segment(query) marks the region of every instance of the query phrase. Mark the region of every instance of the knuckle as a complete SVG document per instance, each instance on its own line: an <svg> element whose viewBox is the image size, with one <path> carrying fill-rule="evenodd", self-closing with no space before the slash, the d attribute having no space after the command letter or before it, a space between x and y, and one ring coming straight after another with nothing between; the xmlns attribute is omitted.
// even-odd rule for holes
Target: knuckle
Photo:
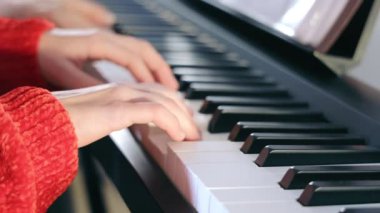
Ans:
<svg viewBox="0 0 380 213"><path fill-rule="evenodd" d="M127 67L133 69L131 70L133 73L134 69L138 69L140 65L139 66L140 62L140 59L133 54L128 55L123 62L123 65Z"/></svg>
<svg viewBox="0 0 380 213"><path fill-rule="evenodd" d="M161 116L161 115L166 113L166 112L162 105L157 103L153 103L155 104L152 104L152 111L154 115Z"/></svg>
<svg viewBox="0 0 380 213"><path fill-rule="evenodd" d="M129 58L129 61L131 65L140 65L142 63L142 59L135 54L131 54L128 58Z"/></svg>
<svg viewBox="0 0 380 213"><path fill-rule="evenodd" d="M179 94L173 91L168 90L170 89L164 88L166 90L164 91L168 97L170 97L174 102L174 100L178 102L182 102L183 101L181 97L180 98Z"/></svg>
<svg viewBox="0 0 380 213"><path fill-rule="evenodd" d="M149 42L144 40L140 40L141 45L144 50L150 50L150 51L154 49L154 48L150 42L149 44Z"/></svg>
<svg viewBox="0 0 380 213"><path fill-rule="evenodd" d="M125 93L125 89L121 86L116 86L118 87L111 88L111 98L116 99L116 100L121 98L124 93Z"/></svg>
<svg viewBox="0 0 380 213"><path fill-rule="evenodd" d="M166 97L164 97L164 101L165 101L167 105L173 109L177 108L177 104L176 103L173 99Z"/></svg>
<svg viewBox="0 0 380 213"><path fill-rule="evenodd" d="M158 120L165 121L173 119L171 114L165 107L160 104L155 104L155 105L152 111L152 115L155 119L153 120Z"/></svg>
<svg viewBox="0 0 380 213"><path fill-rule="evenodd" d="M90 43L99 43L104 42L105 38L105 36L101 33L98 32L90 35L89 34L89 39Z"/></svg>

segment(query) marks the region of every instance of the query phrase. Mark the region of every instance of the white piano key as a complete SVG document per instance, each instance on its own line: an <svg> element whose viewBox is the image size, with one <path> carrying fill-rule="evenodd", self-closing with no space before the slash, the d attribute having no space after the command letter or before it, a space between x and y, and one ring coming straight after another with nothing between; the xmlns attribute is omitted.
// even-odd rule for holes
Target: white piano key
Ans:
<svg viewBox="0 0 380 213"><path fill-rule="evenodd" d="M296 200L291 199L294 197L298 197L302 192L302 190L283 190L275 185L267 187L266 186L260 187L253 187L231 188L226 187L224 188L211 189L214 198L220 202L229 203L244 202L242 203L256 202L274 201L273 202L287 201L291 202Z"/></svg>
<svg viewBox="0 0 380 213"><path fill-rule="evenodd" d="M159 129L160 128L150 126L148 135L147 136L144 140L142 140L144 146L153 157L159 165L160 167L164 169L166 164L167 148L168 148L167 143L172 141L172 140L166 133Z"/></svg>
<svg viewBox="0 0 380 213"><path fill-rule="evenodd" d="M212 163L219 164L227 163L248 164L250 167L253 162L257 155L257 154L244 155L243 153L239 152L227 151L205 152L199 151L201 152L176 152L176 156L177 154L183 162L187 164L203 164L208 163L208 164Z"/></svg>
<svg viewBox="0 0 380 213"><path fill-rule="evenodd" d="M202 180L206 187L211 188L238 187L249 187L276 186L279 179L278 178L281 173L279 172L275 172L265 169L261 170L257 169L251 169L252 165L237 163L225 163L221 164L211 163L209 164L192 164L186 165L191 171L195 173L198 178Z"/></svg>
<svg viewBox="0 0 380 213"><path fill-rule="evenodd" d="M294 201L295 202L280 201L282 202L272 202L256 202L242 203L244 202L238 203L228 203L224 204L223 208L225 209L225 212L242 213L262 212L269 213L287 212L296 213L338 213L341 208L346 207L379 207L379 204L369 204L357 205L327 206L323 206L305 207ZM214 206L212 206L209 212L216 213L218 212L213 210ZM214 207L217 208L217 206Z"/></svg>
<svg viewBox="0 0 380 213"><path fill-rule="evenodd" d="M245 187L260 188L265 187L269 188L276 187L276 176L261 174L256 173L244 172L244 166L237 166L236 164L230 165L225 165L226 169L222 169L214 164L215 165L197 164L192 165L187 165L190 171L194 173L197 181L199 182L196 184L198 187L196 193L198 194L194 197L198 198L194 204L200 212L207 212L210 207L211 203L211 199L213 196L213 189L228 188L240 188ZM252 192L256 193L258 198L260 191L253 190L252 188ZM283 199L290 200L294 198L284 196ZM236 170L231 170L232 166Z"/></svg>
<svg viewBox="0 0 380 213"><path fill-rule="evenodd" d="M173 182L177 188L185 198L187 200L195 207L198 199L198 187L199 181L195 175L178 159L178 156L169 153L170 162L168 164L168 168L166 169L165 170L169 177Z"/></svg>
<svg viewBox="0 0 380 213"><path fill-rule="evenodd" d="M212 152L229 151L236 152L241 147L242 143L240 143L230 142L225 140L221 140L219 141L208 141L188 142L176 142L168 143L168 146L175 152Z"/></svg>
<svg viewBox="0 0 380 213"><path fill-rule="evenodd" d="M189 203L191 203L198 212L222 213L226 212L239 213L263 212L267 213L282 212L302 213L337 212L344 207L380 207L380 204L347 205L333 206L303 207L296 200L302 190L283 190L278 184L288 167L279 167L261 168L252 162L258 156L254 154L245 155L240 152L241 143L230 142L227 140L228 134L210 134L206 129L211 116L197 113L202 101L192 101L188 103L194 112L194 118L202 132L202 141L196 142L172 142L168 136L156 127L149 128L149 132L141 141L143 145L165 172ZM128 80L128 77L121 77L125 72L118 67L102 62L100 67L108 73L104 78L111 82ZM122 152L128 149L124 140L134 140L126 129L111 134L111 137ZM109 74L114 71L119 73L116 75Z"/></svg>
<svg viewBox="0 0 380 213"><path fill-rule="evenodd" d="M340 207L316 207L318 208L312 207L305 207L295 202L289 202L285 201L277 202L273 202L267 201L269 202L261 202L239 203L229 203L225 204L226 212L247 213L257 212L274 213L282 212L301 213L335 213L339 212ZM213 210L209 212L214 212Z"/></svg>

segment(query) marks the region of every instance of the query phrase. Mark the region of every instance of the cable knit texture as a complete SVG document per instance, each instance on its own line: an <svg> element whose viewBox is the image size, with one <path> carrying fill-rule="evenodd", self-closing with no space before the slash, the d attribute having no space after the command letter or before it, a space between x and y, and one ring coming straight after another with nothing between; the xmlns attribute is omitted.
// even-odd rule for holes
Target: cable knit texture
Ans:
<svg viewBox="0 0 380 213"><path fill-rule="evenodd" d="M43 80L39 73L38 57L37 53L38 47L38 41L43 32L54 27L51 23L42 19L15 20L6 18L0 18L0 95L19 86L27 86L25 85L46 87L48 85Z"/></svg>
<svg viewBox="0 0 380 213"><path fill-rule="evenodd" d="M28 87L21 87L10 92L0 97L0 129L1 127L0 141L0 212L45 212L55 199L64 192L67 187L72 181L76 174L78 162L77 153L77 141L74 130L67 113L60 103L47 91L43 89Z"/></svg>

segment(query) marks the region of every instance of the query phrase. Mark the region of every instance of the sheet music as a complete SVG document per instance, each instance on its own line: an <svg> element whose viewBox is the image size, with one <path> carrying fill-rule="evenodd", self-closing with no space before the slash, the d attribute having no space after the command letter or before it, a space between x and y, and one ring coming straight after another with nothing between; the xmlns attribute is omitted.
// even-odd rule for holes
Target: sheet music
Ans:
<svg viewBox="0 0 380 213"><path fill-rule="evenodd" d="M268 0L264 1L258 0L216 0L220 3L245 15L290 37L304 45L312 47L322 52L326 52L331 46L361 4L361 0L301 0L285 0L281 1L275 0Z"/></svg>

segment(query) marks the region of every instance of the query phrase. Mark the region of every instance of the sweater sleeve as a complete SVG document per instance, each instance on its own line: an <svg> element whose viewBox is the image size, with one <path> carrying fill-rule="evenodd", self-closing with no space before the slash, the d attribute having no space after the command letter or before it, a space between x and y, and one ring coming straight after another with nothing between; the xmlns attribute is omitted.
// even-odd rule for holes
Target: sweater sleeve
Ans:
<svg viewBox="0 0 380 213"><path fill-rule="evenodd" d="M17 20L4 18L0 18L0 94L20 86L24 86L29 85L34 86L47 87L46 83L42 78L39 71L38 56L37 52L40 36L46 31L52 28L53 24L42 19L37 19Z"/></svg>
<svg viewBox="0 0 380 213"><path fill-rule="evenodd" d="M46 90L32 87L20 87L0 97L0 181L0 212L45 212L55 199L62 194L75 177L78 167L77 146L77 140L73 126L69 119L68 114L59 102Z"/></svg>

